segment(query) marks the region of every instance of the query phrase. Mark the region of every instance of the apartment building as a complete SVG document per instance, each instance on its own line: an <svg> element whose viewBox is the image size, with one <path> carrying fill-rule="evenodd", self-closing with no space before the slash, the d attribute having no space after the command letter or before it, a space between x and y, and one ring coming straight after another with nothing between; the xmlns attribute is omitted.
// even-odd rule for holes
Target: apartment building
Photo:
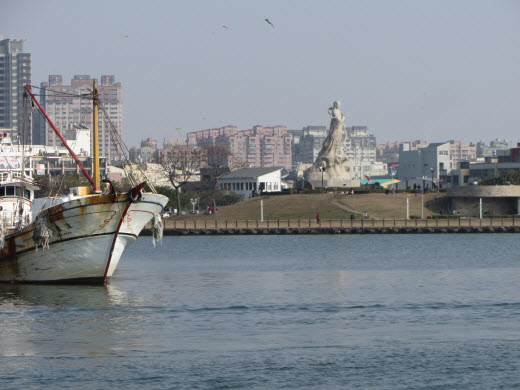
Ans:
<svg viewBox="0 0 520 390"><path fill-rule="evenodd" d="M376 161L376 137L373 135L368 133L368 128L365 126L353 126L346 128L346 133L344 150L349 160L358 161Z"/></svg>
<svg viewBox="0 0 520 390"><path fill-rule="evenodd" d="M202 147L219 145L228 149L232 155L227 163L228 166L236 163L252 167L282 167L290 169L292 164L292 156L291 145L292 137L287 131L286 126L263 127L258 125L251 129L238 131L235 126L228 126L217 129L211 129L188 133L187 138L188 145Z"/></svg>
<svg viewBox="0 0 520 390"><path fill-rule="evenodd" d="M31 54L23 52L23 39L4 39L0 34L0 128L9 128L13 139L23 134L25 138L22 142L29 144L33 143L30 119L29 112L23 121L24 109L23 97L24 93L24 86L31 83ZM25 125L25 129L21 128Z"/></svg>
<svg viewBox="0 0 520 390"><path fill-rule="evenodd" d="M327 136L328 131L325 126L308 126L300 130L287 130L292 136L292 152L293 164L301 163L308 164L312 164L316 159Z"/></svg>
<svg viewBox="0 0 520 390"><path fill-rule="evenodd" d="M464 161L470 161L476 159L476 145L472 143L468 144L462 141L458 140L450 140L450 162L449 167L446 168L449 170L457 168L459 162Z"/></svg>
<svg viewBox="0 0 520 390"><path fill-rule="evenodd" d="M423 140L415 140L413 141L390 141L385 143L381 143L376 145L376 160L390 164L394 163L398 163L399 159L399 153L402 148L401 145L405 145L405 150L413 151L428 146L429 141Z"/></svg>
<svg viewBox="0 0 520 390"><path fill-rule="evenodd" d="M237 134L238 130L237 126L225 126L220 128L215 128L197 131L191 132L187 134L187 143L188 147L192 147L197 146L201 147L206 146L215 146L215 140L219 137L224 137L232 135Z"/></svg>
<svg viewBox="0 0 520 390"><path fill-rule="evenodd" d="M93 79L88 75L76 75L71 81L70 85L64 85L62 75L50 75L48 82L41 83L40 100L42 105L53 121L58 129L67 129L72 124L80 124L93 129L92 101L78 95L88 95L93 86ZM105 157L110 163L119 159L116 137L112 134L110 125L104 114L103 109L114 126L116 132L122 137L123 120L122 115L122 87L120 82L115 82L114 75L103 75L98 85L101 104L99 112L99 138L100 156ZM35 141L48 146L59 146L61 142L52 129L45 121L39 120L35 127Z"/></svg>

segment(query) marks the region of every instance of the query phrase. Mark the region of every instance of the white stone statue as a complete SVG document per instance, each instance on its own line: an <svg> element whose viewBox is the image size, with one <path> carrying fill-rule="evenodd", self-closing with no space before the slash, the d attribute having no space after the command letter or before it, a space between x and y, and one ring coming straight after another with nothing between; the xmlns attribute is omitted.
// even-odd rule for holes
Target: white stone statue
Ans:
<svg viewBox="0 0 520 390"><path fill-rule="evenodd" d="M318 166L324 166L329 169L334 167L335 165L340 164L346 161L346 158L343 147L343 138L345 117L340 110L340 101L334 101L333 106L328 109L328 112L331 118L329 133L323 145L315 163L322 163Z"/></svg>
<svg viewBox="0 0 520 390"><path fill-rule="evenodd" d="M346 165L347 159L344 149L343 140L345 115L340 111L340 101L335 101L328 111L331 118L330 129L316 160L311 168L308 169L305 174L306 180L317 187L321 186L322 181L324 186L332 187L349 186L356 186L360 183L351 181L350 168Z"/></svg>

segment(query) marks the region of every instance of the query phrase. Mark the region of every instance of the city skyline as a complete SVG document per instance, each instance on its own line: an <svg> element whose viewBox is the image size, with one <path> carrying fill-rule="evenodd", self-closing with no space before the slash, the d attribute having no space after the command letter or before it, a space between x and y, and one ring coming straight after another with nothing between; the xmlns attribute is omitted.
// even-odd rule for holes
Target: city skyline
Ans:
<svg viewBox="0 0 520 390"><path fill-rule="evenodd" d="M86 4L59 0L48 2L3 0L0 21L4 38L24 38L25 51L32 54L32 83L37 86L52 74L62 74L66 80L77 74L113 74L125 87L123 115L123 135L127 145L138 145L143 131L158 138L172 137L194 131L233 124L244 130L265 122L297 130L310 125L328 125L327 109L334 100L340 100L347 117L346 126L368 126L379 142L408 139L426 139L437 141L456 138L467 141L490 140L497 136L517 142L520 122L516 110L520 80L519 26L516 21L520 11L520 4L510 1L413 2L279 2L245 3L234 1L187 3L155 2L152 7L133 1L93 2ZM25 24L28 13L39 16ZM49 23L59 13L61 23ZM274 24L274 28L265 22L265 17Z"/></svg>

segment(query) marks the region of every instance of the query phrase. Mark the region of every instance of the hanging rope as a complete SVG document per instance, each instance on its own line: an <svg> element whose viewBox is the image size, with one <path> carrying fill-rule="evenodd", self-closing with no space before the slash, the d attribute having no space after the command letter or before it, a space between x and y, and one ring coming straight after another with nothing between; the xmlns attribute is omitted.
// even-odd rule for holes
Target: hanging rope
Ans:
<svg viewBox="0 0 520 390"><path fill-rule="evenodd" d="M5 243L6 230L5 228L4 219L0 220L0 250L4 249Z"/></svg>
<svg viewBox="0 0 520 390"><path fill-rule="evenodd" d="M156 245L156 241L160 241L162 246L163 232L164 227L162 217L158 214L154 214L154 216L152 222L152 236L154 248Z"/></svg>

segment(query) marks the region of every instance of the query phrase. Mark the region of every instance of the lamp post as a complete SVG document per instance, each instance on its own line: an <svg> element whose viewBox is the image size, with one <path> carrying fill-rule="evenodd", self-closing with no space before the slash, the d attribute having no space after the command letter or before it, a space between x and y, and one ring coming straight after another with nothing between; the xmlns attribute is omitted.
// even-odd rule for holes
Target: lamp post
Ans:
<svg viewBox="0 0 520 390"><path fill-rule="evenodd" d="M190 201L191 202L193 207L192 210L192 214L195 214L195 205L197 204L198 200L198 198L191 198Z"/></svg>
<svg viewBox="0 0 520 390"><path fill-rule="evenodd" d="M322 179L322 186L320 187L324 188L324 172L326 169L326 167L325 166L321 166L319 169L321 173Z"/></svg>
<svg viewBox="0 0 520 390"><path fill-rule="evenodd" d="M421 194L421 219L424 219L424 194Z"/></svg>
<svg viewBox="0 0 520 390"><path fill-rule="evenodd" d="M391 167L391 186L393 192L394 189L394 172L395 174L393 167Z"/></svg>
<svg viewBox="0 0 520 390"><path fill-rule="evenodd" d="M432 180L432 192L435 192L433 191L434 187L434 169L432 166L431 170Z"/></svg>

